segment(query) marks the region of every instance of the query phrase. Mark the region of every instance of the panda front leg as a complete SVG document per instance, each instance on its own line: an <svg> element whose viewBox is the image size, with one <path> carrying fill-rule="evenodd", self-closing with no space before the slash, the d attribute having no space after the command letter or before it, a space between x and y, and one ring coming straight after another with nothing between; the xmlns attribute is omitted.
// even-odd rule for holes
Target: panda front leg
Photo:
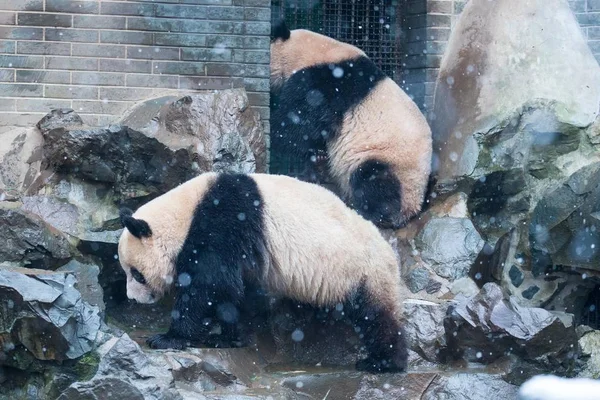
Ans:
<svg viewBox="0 0 600 400"><path fill-rule="evenodd" d="M368 353L367 358L357 362L356 366L358 370L370 372L400 372L405 371L407 367L408 353L404 330L403 330L399 319L400 313L398 307L395 302L381 297L387 295L374 293L364 286L359 289L351 304L353 310L351 314L354 324L358 327L365 347Z"/></svg>
<svg viewBox="0 0 600 400"><path fill-rule="evenodd" d="M146 341L149 347L156 349L184 349L188 347L239 347L245 344L239 328L240 318L240 306L243 295L243 286L233 285L229 282L216 283L210 285L198 284L192 284L178 288L170 328L166 333L153 336Z"/></svg>

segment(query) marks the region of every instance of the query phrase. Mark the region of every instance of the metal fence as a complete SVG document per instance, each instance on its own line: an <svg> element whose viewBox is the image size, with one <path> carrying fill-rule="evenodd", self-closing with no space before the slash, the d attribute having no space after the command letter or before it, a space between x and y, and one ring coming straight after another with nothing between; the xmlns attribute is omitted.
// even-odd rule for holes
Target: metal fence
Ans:
<svg viewBox="0 0 600 400"><path fill-rule="evenodd" d="M275 23L281 19L285 20L290 29L308 29L356 46L365 52L383 72L400 84L400 73L401 33L398 0L272 0L272 22ZM271 137L271 153L270 172L297 176L302 172L300 160L293 159L281 150L279 138Z"/></svg>

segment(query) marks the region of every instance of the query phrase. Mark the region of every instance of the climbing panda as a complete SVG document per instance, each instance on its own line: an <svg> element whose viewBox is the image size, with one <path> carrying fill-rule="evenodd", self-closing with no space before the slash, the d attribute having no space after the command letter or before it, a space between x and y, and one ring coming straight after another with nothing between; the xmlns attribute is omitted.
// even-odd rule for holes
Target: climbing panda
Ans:
<svg viewBox="0 0 600 400"><path fill-rule="evenodd" d="M325 153L328 165L325 169L343 199L367 219L381 228L399 228L421 211L431 167L432 140L430 127L416 105L393 80L389 78L358 48L311 31L301 29L290 31L283 21L273 27L271 38L271 79L272 97L276 98L271 121L273 140L279 140L285 153L298 155L303 161L313 182L319 182L319 165Z"/></svg>
<svg viewBox="0 0 600 400"><path fill-rule="evenodd" d="M144 204L133 215L130 209L122 209L120 216L124 229L119 241L118 256L127 277L127 296L141 303L154 303L173 287L176 293L171 325L168 332L151 337L147 342L152 349L180 349L199 343L211 346L236 347L241 341L238 321L244 312L246 288L259 286L270 296L319 307L334 307L345 312L363 336L368 357L357 363L357 369L376 372L405 370L407 360L407 351L401 324L401 302L409 293L400 284L399 269L394 252L373 224L365 220L327 189L286 176L258 174L227 174L205 173Z"/></svg>

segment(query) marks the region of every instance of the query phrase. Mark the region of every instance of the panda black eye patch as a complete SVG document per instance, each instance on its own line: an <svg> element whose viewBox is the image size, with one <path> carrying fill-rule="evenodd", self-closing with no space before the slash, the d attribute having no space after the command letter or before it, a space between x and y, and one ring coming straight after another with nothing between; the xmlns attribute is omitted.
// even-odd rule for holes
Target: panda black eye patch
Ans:
<svg viewBox="0 0 600 400"><path fill-rule="evenodd" d="M133 277L138 283L142 284L146 284L146 281L144 277L137 269L133 268L131 268L131 271L130 271Z"/></svg>

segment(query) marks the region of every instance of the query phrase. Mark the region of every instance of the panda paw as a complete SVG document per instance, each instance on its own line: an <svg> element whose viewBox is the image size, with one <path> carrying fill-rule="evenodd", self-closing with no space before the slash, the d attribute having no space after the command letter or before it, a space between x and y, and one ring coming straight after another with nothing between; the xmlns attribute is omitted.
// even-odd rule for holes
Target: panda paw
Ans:
<svg viewBox="0 0 600 400"><path fill-rule="evenodd" d="M406 369L406 363L393 363L388 360L379 360L370 357L362 360L359 360L356 364L356 370L363 371L373 373L381 373L404 372Z"/></svg>
<svg viewBox="0 0 600 400"><path fill-rule="evenodd" d="M147 339L146 343L150 348L155 349L170 349L183 350L191 344L185 339L169 336L165 334L157 334Z"/></svg>

